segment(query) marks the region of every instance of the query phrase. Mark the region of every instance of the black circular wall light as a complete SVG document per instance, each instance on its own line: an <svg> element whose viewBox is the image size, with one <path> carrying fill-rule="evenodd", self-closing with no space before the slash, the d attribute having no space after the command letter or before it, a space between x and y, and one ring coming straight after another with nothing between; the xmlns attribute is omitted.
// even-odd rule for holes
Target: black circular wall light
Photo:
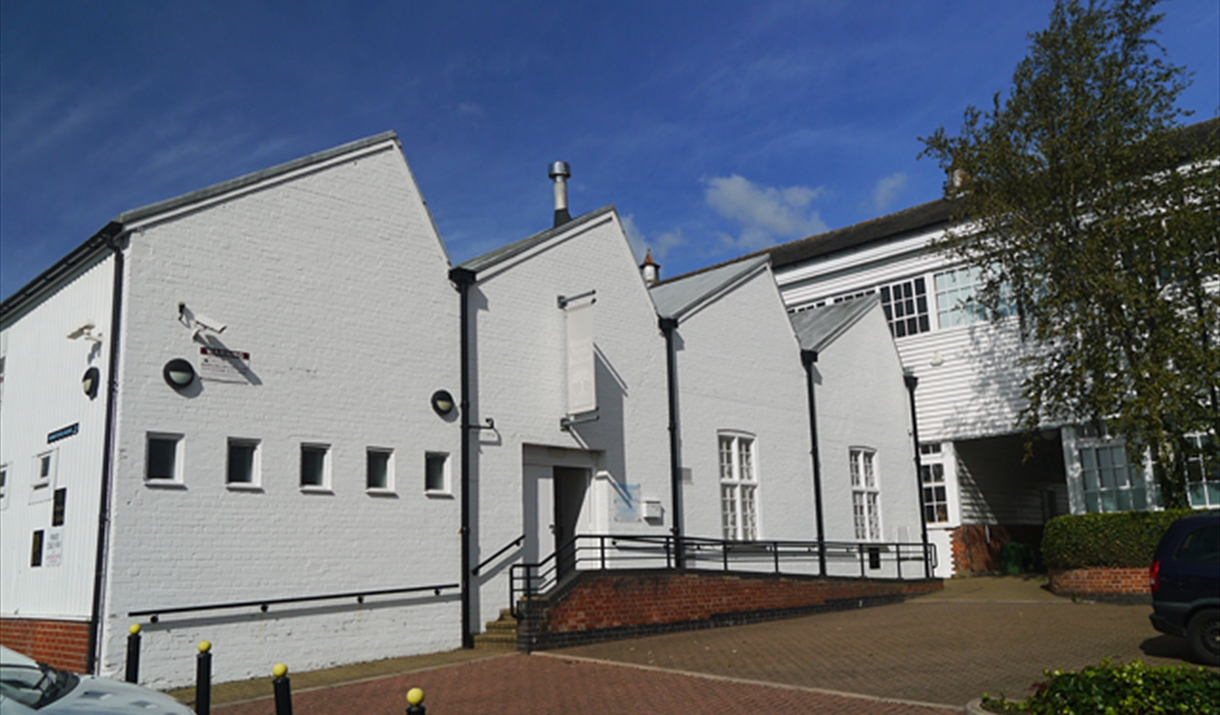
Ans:
<svg viewBox="0 0 1220 715"><path fill-rule="evenodd" d="M455 404L454 399L448 391L444 390L438 390L431 396L431 405L435 412L442 417L448 415L454 410Z"/></svg>
<svg viewBox="0 0 1220 715"><path fill-rule="evenodd" d="M95 366L88 368L82 377L82 388L87 397L92 400L97 396L100 385L100 370Z"/></svg>
<svg viewBox="0 0 1220 715"><path fill-rule="evenodd" d="M166 383L176 390L181 390L191 385L196 376L195 370L190 362L181 358L175 358L166 363L163 369L163 377Z"/></svg>

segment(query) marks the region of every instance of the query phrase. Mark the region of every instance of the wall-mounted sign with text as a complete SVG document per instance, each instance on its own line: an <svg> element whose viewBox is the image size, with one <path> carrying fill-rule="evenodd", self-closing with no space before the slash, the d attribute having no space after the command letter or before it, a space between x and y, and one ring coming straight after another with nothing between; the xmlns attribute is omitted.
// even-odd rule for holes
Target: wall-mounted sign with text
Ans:
<svg viewBox="0 0 1220 715"><path fill-rule="evenodd" d="M248 384L254 382L250 368L251 355L247 352L215 347L200 347L199 377L204 380L233 383Z"/></svg>

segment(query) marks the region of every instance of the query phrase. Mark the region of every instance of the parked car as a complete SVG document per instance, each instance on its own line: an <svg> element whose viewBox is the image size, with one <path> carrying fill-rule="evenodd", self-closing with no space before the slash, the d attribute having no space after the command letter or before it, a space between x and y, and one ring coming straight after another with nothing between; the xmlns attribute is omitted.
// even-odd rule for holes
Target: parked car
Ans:
<svg viewBox="0 0 1220 715"><path fill-rule="evenodd" d="M1210 665L1220 665L1220 511L1210 511L1181 518L1173 523L1159 542L1150 571L1150 581L1154 611L1150 618L1155 629L1163 633L1186 638L1195 659Z"/></svg>
<svg viewBox="0 0 1220 715"><path fill-rule="evenodd" d="M150 715L194 715L188 707L167 695L134 684L62 671L4 647L0 645L0 715L106 715L112 713L138 713Z"/></svg>

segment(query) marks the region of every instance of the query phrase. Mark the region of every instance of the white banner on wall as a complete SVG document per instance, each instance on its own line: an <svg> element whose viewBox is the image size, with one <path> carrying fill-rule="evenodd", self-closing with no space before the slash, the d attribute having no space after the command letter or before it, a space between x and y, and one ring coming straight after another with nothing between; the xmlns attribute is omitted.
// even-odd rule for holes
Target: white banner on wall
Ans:
<svg viewBox="0 0 1220 715"><path fill-rule="evenodd" d="M577 305L568 305L566 309L567 355L567 411L570 416L593 411L597 409L595 382L595 371L593 315L594 301L590 300Z"/></svg>

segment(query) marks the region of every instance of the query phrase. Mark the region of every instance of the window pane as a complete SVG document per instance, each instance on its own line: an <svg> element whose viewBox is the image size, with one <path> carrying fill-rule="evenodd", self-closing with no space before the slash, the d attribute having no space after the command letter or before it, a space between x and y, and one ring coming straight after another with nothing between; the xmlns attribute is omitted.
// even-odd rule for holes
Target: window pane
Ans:
<svg viewBox="0 0 1220 715"><path fill-rule="evenodd" d="M369 449L366 454L366 489L389 489L388 476L388 471L390 452Z"/></svg>
<svg viewBox="0 0 1220 715"><path fill-rule="evenodd" d="M427 454L425 468L425 490L431 492L447 492L448 488L446 476L446 470L448 455L444 454Z"/></svg>
<svg viewBox="0 0 1220 715"><path fill-rule="evenodd" d="M301 486L325 486L325 469L326 447L302 446L301 453L301 465L300 482Z"/></svg>
<svg viewBox="0 0 1220 715"><path fill-rule="evenodd" d="M252 484L254 480L254 464L256 447L254 443L230 441L228 447L228 458L227 483Z"/></svg>
<svg viewBox="0 0 1220 715"><path fill-rule="evenodd" d="M1086 510L1090 513L1097 513L1100 511L1099 504L1099 496L1097 492L1086 492L1085 496L1086 506Z"/></svg>
<svg viewBox="0 0 1220 715"><path fill-rule="evenodd" d="M174 479L176 475L176 462L177 440L172 438L164 438L150 437L148 441L147 479Z"/></svg>

